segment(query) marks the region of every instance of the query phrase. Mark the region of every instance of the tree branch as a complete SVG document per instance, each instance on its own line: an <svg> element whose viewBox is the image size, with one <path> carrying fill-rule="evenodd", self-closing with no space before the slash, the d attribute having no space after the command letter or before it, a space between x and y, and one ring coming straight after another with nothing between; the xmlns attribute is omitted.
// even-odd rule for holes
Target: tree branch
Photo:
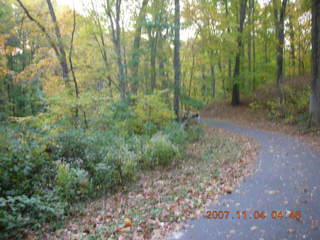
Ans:
<svg viewBox="0 0 320 240"><path fill-rule="evenodd" d="M60 53L57 47L54 42L54 41L48 33L45 27L31 15L27 9L21 1L22 0L16 0L19 4L20 6L24 11L30 20L34 22L40 29L45 35L50 45L54 50L58 58L60 57Z"/></svg>

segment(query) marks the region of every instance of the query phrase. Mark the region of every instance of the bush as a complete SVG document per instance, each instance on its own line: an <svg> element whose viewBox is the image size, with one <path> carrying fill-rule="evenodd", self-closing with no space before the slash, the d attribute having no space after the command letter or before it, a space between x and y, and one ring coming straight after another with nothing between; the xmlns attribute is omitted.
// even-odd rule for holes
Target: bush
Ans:
<svg viewBox="0 0 320 240"><path fill-rule="evenodd" d="M77 168L70 168L68 164L64 164L62 163L57 165L57 170L56 183L57 189L62 199L66 200L67 201L71 201L78 200L82 198L90 191L91 187L91 183L89 179L88 173L85 170Z"/></svg>
<svg viewBox="0 0 320 240"><path fill-rule="evenodd" d="M168 137L162 134L158 134L151 138L151 139L147 147L144 161L144 165L152 168L156 166L160 166L164 167L169 166L174 158L180 155L178 148L173 144L171 142L168 138Z"/></svg>
<svg viewBox="0 0 320 240"><path fill-rule="evenodd" d="M164 92L162 91L158 91L153 94L149 95L138 96L136 100L137 100L137 104L133 108L136 115L136 124L135 129L137 133L143 133L143 128L146 123L155 125L158 129L162 126L166 125L176 117L173 112L170 108L166 103L164 97L163 98Z"/></svg>
<svg viewBox="0 0 320 240"><path fill-rule="evenodd" d="M188 140L188 134L185 130L182 124L181 124L174 121L172 123L165 128L164 129L163 131L164 133L172 143L178 146L183 146Z"/></svg>
<svg viewBox="0 0 320 240"><path fill-rule="evenodd" d="M53 163L45 151L45 146L40 140L37 134L28 129L13 128L5 132L1 129L0 133L5 135L6 139L0 146L0 192L0 197L23 195L28 195L36 193L40 191L44 188L50 187L49 179L54 176L54 172L52 170Z"/></svg>
<svg viewBox="0 0 320 240"><path fill-rule="evenodd" d="M256 102L251 102L249 105L249 109L254 112L258 112L262 110L263 107L261 103L254 101Z"/></svg>
<svg viewBox="0 0 320 240"><path fill-rule="evenodd" d="M68 163L75 164L82 164L78 161L85 159L86 155L85 155L88 144L86 135L84 129L72 129L60 132L53 136L51 140L54 143L52 147L53 153L53 158L56 160L64 161Z"/></svg>
<svg viewBox="0 0 320 240"><path fill-rule="evenodd" d="M119 184L122 185L126 183L136 179L137 175L137 165L138 161L137 156L134 152L129 150L127 145L123 143L121 144L118 143L116 146L108 147L106 150L107 154L103 161L97 164L95 168L94 183L101 188L105 189L117 187Z"/></svg>
<svg viewBox="0 0 320 240"><path fill-rule="evenodd" d="M0 228L1 230L0 239L18 239L22 237L23 231L30 230L38 230L44 222L51 221L60 218L64 215L65 204L61 202L52 195L47 195L43 197L36 195L29 197L25 195L20 195L20 196L0 198Z"/></svg>
<svg viewBox="0 0 320 240"><path fill-rule="evenodd" d="M192 125L187 128L188 140L188 142L194 142L200 140L203 135L204 135L203 128L199 127L201 126L196 125Z"/></svg>

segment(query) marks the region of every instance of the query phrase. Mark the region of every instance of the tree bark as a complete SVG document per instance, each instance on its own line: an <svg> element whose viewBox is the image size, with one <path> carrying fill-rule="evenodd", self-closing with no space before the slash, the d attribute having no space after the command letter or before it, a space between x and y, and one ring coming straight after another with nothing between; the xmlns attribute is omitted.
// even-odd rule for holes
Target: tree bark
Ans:
<svg viewBox="0 0 320 240"><path fill-rule="evenodd" d="M231 104L234 105L239 105L240 103L240 87L239 83L240 71L240 60L241 50L243 47L242 40L242 36L244 25L245 18L246 16L247 0L240 0L240 9L239 20L238 35L237 39L238 51L236 55L235 62L234 78L233 83L232 96L232 100Z"/></svg>
<svg viewBox="0 0 320 240"><path fill-rule="evenodd" d="M151 28L149 33L150 45L150 73L151 91L153 91L156 87L156 65L157 49L159 34L159 29L156 30L155 36L152 36Z"/></svg>
<svg viewBox="0 0 320 240"><path fill-rule="evenodd" d="M252 20L253 4L253 0L249 0L248 19L249 26L248 43L248 50L247 55L248 53L248 69L249 75L248 84L248 88L251 89L252 85L252 74L251 76L252 70Z"/></svg>
<svg viewBox="0 0 320 240"><path fill-rule="evenodd" d="M277 53L277 72L276 85L280 90L280 86L283 82L284 78L284 56L283 58L284 52L284 37L285 39L284 30L284 23L286 10L287 0L283 0L281 4L281 8L279 9L277 5L277 0L273 0L274 10L275 24L277 40L277 45L276 49Z"/></svg>
<svg viewBox="0 0 320 240"><path fill-rule="evenodd" d="M47 0L47 3L51 18L54 25L55 33L57 39L57 43L60 54L59 58L60 64L62 68L63 75L63 79L67 82L69 81L69 71L68 67L66 54L63 42L60 31L59 25L56 17L55 12L52 5L51 0Z"/></svg>
<svg viewBox="0 0 320 240"><path fill-rule="evenodd" d="M145 17L146 12L146 8L148 4L149 0L143 0L142 4L136 25L136 27L133 45L133 50L130 64L130 68L132 76L132 85L131 90L132 94L136 94L138 89L139 81L138 76L140 60L140 44L141 40L142 24L141 24Z"/></svg>
<svg viewBox="0 0 320 240"><path fill-rule="evenodd" d="M292 17L289 17L289 24L290 34L289 32L290 40L290 53L292 70L293 74L291 75L295 75L295 66L296 61L295 58L296 60L295 51L295 34L294 30Z"/></svg>
<svg viewBox="0 0 320 240"><path fill-rule="evenodd" d="M256 51L255 34L255 0L252 0L252 36L253 58L253 90L257 89L256 88Z"/></svg>
<svg viewBox="0 0 320 240"><path fill-rule="evenodd" d="M227 89L229 93L229 89L231 89L232 83L232 60L230 56L228 56L228 85ZM229 17L228 0L223 1L225 2L225 11L227 19ZM228 34L230 34L231 30L230 31L230 27L229 24L227 30Z"/></svg>
<svg viewBox="0 0 320 240"><path fill-rule="evenodd" d="M173 104L175 113L178 121L180 121L180 117L179 113L180 107L180 81L181 73L180 52L180 0L175 0L175 6L174 27L175 27L174 34L174 99Z"/></svg>
<svg viewBox="0 0 320 240"><path fill-rule="evenodd" d="M121 94L121 91L119 86L112 78L110 69L110 65L107 53L107 48L104 35L105 33L102 27L100 18L99 14L95 9L94 3L93 0L91 0L92 9L93 13L92 18L93 16L93 20L98 27L99 32L96 34L94 33L93 35L98 45L102 59L104 63L107 75L106 78L108 82L109 92L110 97L113 98L113 94L112 85L114 85Z"/></svg>
<svg viewBox="0 0 320 240"><path fill-rule="evenodd" d="M311 119L314 124L319 125L320 123L320 0L313 0L312 3L312 83L311 81L312 94L310 104L310 109Z"/></svg>
<svg viewBox="0 0 320 240"><path fill-rule="evenodd" d="M112 42L113 42L116 55L117 59L118 71L118 75L119 87L122 100L126 98L126 81L125 68L123 60L121 45L121 28L120 24L121 4L122 0L116 0L115 3L115 12L112 11L112 7L110 1L111 0L107 0L106 3L107 5L105 9L106 11L107 16L108 16L111 28Z"/></svg>
<svg viewBox="0 0 320 240"><path fill-rule="evenodd" d="M215 98L216 94L216 85L215 70L215 66L212 62L210 65L211 77L211 97L214 98Z"/></svg>

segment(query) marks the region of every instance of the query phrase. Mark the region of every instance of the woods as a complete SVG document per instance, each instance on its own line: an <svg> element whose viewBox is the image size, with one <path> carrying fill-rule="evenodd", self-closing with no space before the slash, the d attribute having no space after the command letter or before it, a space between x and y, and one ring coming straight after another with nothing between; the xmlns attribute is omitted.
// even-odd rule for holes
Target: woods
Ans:
<svg viewBox="0 0 320 240"><path fill-rule="evenodd" d="M245 107L258 116L263 110L268 119L274 123L300 127L309 133L320 125L320 0L272 0L268 1L246 0L97 0L66 1L58 0L0 0L0 185L0 223L5 238L15 239L24 236L27 230L38 231L43 224L56 221L68 215L75 203L82 203L124 189L146 172L169 167L178 159L183 159L186 145L200 139L204 130L189 116L198 116L210 104L226 102L235 108Z"/></svg>

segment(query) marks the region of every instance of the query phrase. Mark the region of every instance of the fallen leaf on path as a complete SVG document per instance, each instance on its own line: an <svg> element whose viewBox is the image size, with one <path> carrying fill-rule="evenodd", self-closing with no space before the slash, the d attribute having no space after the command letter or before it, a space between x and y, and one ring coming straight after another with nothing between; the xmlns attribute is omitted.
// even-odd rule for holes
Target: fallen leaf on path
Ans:
<svg viewBox="0 0 320 240"><path fill-rule="evenodd" d="M254 225L250 228L251 231L255 231L258 227Z"/></svg>
<svg viewBox="0 0 320 240"><path fill-rule="evenodd" d="M124 226L127 227L131 227L132 226L132 222L131 219L127 218L125 218L124 221Z"/></svg>
<svg viewBox="0 0 320 240"><path fill-rule="evenodd" d="M294 229L288 229L288 233L292 234L296 233L296 230Z"/></svg>

